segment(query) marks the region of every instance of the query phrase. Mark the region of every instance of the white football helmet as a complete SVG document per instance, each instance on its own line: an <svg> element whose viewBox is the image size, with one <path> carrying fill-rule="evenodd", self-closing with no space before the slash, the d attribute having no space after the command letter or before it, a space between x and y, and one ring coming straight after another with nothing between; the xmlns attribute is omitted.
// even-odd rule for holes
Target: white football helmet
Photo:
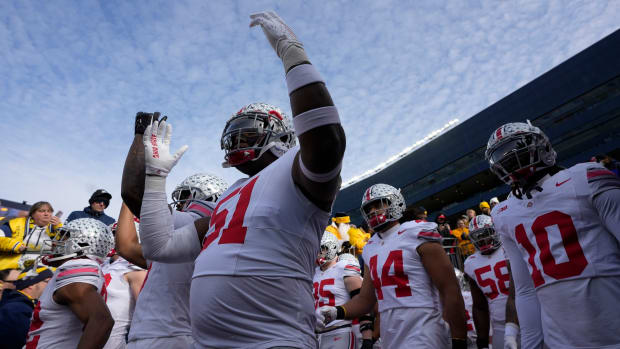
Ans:
<svg viewBox="0 0 620 349"><path fill-rule="evenodd" d="M399 189L386 184L375 184L367 189L363 196L361 206L361 213L364 220L368 223L369 227L376 231L381 230L388 222L396 221L402 217L405 210L405 201ZM380 200L384 209L377 209L370 214L370 205L376 202Z"/></svg>
<svg viewBox="0 0 620 349"><path fill-rule="evenodd" d="M264 103L252 103L244 107L229 119L221 137L221 147L226 153L223 167L237 166L247 162L257 160L269 149L277 157L281 156L296 144L295 134L289 118L280 108Z"/></svg>
<svg viewBox="0 0 620 349"><path fill-rule="evenodd" d="M317 260L317 264L322 267L325 264L330 262L336 258L341 246L339 241L336 236L332 233L328 231L324 231L320 244L321 251L319 253Z"/></svg>
<svg viewBox="0 0 620 349"><path fill-rule="evenodd" d="M501 246L501 243L493 225L492 218L486 215L478 215L472 219L469 224L469 237L475 247L483 254L488 254L494 251Z"/></svg>
<svg viewBox="0 0 620 349"><path fill-rule="evenodd" d="M179 210L186 206L193 200L216 202L221 194L222 194L227 190L229 186L227 182L218 176L207 173L198 173L188 177L178 184L171 195L173 200L172 205L176 205Z"/></svg>
<svg viewBox="0 0 620 349"><path fill-rule="evenodd" d="M44 247L41 251L41 259L43 263L53 262L82 256L86 256L101 263L102 261L114 247L114 237L109 227L100 221L90 218L81 218L72 221L61 227L53 239L44 241Z"/></svg>
<svg viewBox="0 0 620 349"><path fill-rule="evenodd" d="M527 178L539 170L555 165L557 154L553 149L549 140L545 134L537 127L533 126L529 121L526 123L518 122L505 124L497 129L491 136L488 142L485 157L489 162L491 171L507 184L516 184L521 187Z"/></svg>

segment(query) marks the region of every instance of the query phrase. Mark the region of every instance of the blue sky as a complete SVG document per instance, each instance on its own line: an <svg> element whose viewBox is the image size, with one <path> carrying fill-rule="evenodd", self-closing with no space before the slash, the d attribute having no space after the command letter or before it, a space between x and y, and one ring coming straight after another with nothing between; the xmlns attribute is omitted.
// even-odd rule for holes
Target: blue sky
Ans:
<svg viewBox="0 0 620 349"><path fill-rule="evenodd" d="M115 196L107 212L116 218L120 205L120 181L124 160L133 136L133 121L136 111L159 111L167 115L174 127L173 150L186 143L191 147L169 177L168 192L187 175L207 171L221 176L231 183L242 176L237 170L221 168L220 136L226 120L244 104L259 101L275 104L290 113L283 68L260 29L249 27L249 14L272 8L290 25L304 45L310 59L324 77L339 111L348 139L342 174L344 181L369 170L455 118L461 122L619 28L620 1L196 1L0 1L0 148L4 153L0 175L0 198L31 202L47 200L67 214L86 205L91 192L102 186Z"/></svg>

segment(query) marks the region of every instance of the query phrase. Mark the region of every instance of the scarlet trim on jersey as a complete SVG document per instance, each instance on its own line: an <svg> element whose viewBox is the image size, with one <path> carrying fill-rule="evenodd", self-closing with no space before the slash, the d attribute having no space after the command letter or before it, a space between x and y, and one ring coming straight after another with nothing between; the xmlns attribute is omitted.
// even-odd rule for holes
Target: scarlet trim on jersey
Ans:
<svg viewBox="0 0 620 349"><path fill-rule="evenodd" d="M69 270L62 272L58 275L57 279L60 279L66 276L72 275L75 274L83 275L87 275L90 273L99 275L98 274L98 269L96 268L78 268L80 269L75 269ZM73 275L76 276L78 275Z"/></svg>
<svg viewBox="0 0 620 349"><path fill-rule="evenodd" d="M436 231L421 231L418 233L418 237L419 237L426 240L432 240L441 239L441 235Z"/></svg>
<svg viewBox="0 0 620 349"><path fill-rule="evenodd" d="M205 204L206 203L198 202L193 202L186 208L185 212L191 212L195 213L201 217L202 218L207 217L211 217L212 213L212 208Z"/></svg>
<svg viewBox="0 0 620 349"><path fill-rule="evenodd" d="M38 330L43 325L43 321L40 320L41 303L37 302L33 313L32 320L29 331L29 333ZM31 340L26 343L26 349L36 349L37 346L40 338L40 335L36 335Z"/></svg>
<svg viewBox="0 0 620 349"><path fill-rule="evenodd" d="M599 180L600 179L611 178L615 178L615 174L609 170L597 168L589 168L591 169L587 169L587 175L588 183Z"/></svg>
<svg viewBox="0 0 620 349"><path fill-rule="evenodd" d="M361 273L361 271L359 267L351 264L346 264L344 268L346 270L354 271L360 273Z"/></svg>

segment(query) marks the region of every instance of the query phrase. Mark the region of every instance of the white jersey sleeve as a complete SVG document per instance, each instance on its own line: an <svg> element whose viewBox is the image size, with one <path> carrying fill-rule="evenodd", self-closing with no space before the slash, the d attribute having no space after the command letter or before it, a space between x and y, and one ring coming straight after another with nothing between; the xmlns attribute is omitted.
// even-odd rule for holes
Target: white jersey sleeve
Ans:
<svg viewBox="0 0 620 349"><path fill-rule="evenodd" d="M180 263L193 261L200 251L200 242L197 237L197 233L194 224L187 224L175 229L173 215L168 208L165 193L161 192L151 192L145 191L142 203L140 226L140 233L142 249L145 259L169 263ZM187 215L193 215L197 220L201 215L202 211L198 209L203 207L196 207L196 212L192 213L184 213ZM208 212L210 206L205 205L204 211Z"/></svg>
<svg viewBox="0 0 620 349"><path fill-rule="evenodd" d="M584 184L582 187L586 194L591 197L592 204L606 229L613 234L617 241L620 243L620 214L620 178L610 171L601 165L596 163L587 163L585 175L587 182L587 188Z"/></svg>

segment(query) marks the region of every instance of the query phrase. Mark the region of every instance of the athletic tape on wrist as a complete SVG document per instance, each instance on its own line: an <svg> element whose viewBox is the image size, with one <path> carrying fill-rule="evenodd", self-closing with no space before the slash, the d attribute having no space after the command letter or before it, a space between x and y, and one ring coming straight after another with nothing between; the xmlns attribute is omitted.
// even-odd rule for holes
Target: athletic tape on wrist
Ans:
<svg viewBox="0 0 620 349"><path fill-rule="evenodd" d="M332 170L326 173L317 173L313 172L306 168L300 156L299 161L300 169L306 178L312 181L320 183L324 183L329 181L339 175L342 165L342 161Z"/></svg>
<svg viewBox="0 0 620 349"><path fill-rule="evenodd" d="M333 124L339 124L340 122L339 115L336 106L327 106L310 110L298 115L293 118L293 122L296 134L298 137L304 133L310 130L324 125Z"/></svg>
<svg viewBox="0 0 620 349"><path fill-rule="evenodd" d="M286 75L286 79L288 90L289 95L294 91L301 87L305 86L312 83L319 82L324 82L323 78L312 64L301 64L291 69Z"/></svg>

